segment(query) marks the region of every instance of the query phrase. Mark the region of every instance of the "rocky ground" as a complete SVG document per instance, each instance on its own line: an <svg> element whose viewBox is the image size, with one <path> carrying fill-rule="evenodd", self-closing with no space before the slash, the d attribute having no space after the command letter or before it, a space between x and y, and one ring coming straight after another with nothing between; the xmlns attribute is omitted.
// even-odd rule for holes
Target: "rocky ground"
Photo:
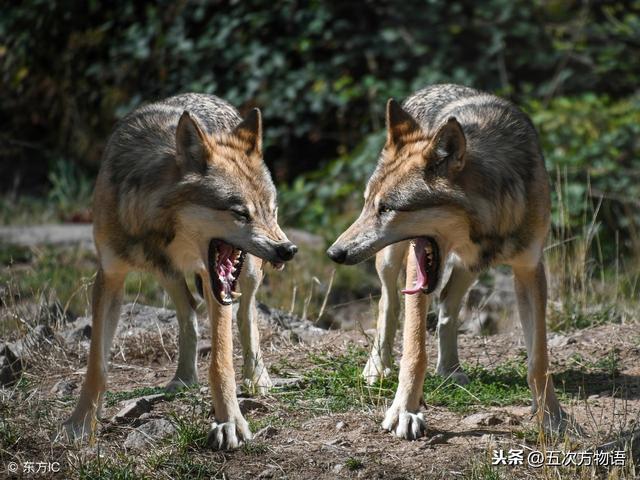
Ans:
<svg viewBox="0 0 640 480"><path fill-rule="evenodd" d="M0 430L0 477L75 478L555 478L634 477L633 445L640 408L640 334L635 324L609 324L550 337L552 367L564 405L584 428L584 436L566 439L542 438L537 432L527 404L523 341L518 331L488 336L461 334L460 341L461 361L480 378L466 389L446 384L430 374L427 384L448 393L426 397L427 437L411 442L400 440L379 428L383 414L393 395L393 382L368 388L359 379L371 338L369 330L324 330L297 318L263 307L261 311L262 347L276 387L266 396L251 398L240 392L242 405L256 439L234 452L213 452L206 447L205 437L211 416L206 375L209 350L206 318L202 322L199 348L200 386L174 395L166 395L161 388L173 376L176 356L176 319L173 311L130 304L125 307L114 348L104 414L92 445L68 445L55 440L58 424L71 412L84 372L91 328L87 318L36 327L23 338L0 346ZM599 447L610 451L626 449L626 466L614 469L592 466L547 467L491 465L493 452L502 449L582 451L593 452ZM26 472L28 462L58 462L59 472L35 473ZM236 372L240 372L241 353L236 345ZM512 372L514 379L500 377L495 372ZM434 338L429 344L430 359L434 359Z"/></svg>

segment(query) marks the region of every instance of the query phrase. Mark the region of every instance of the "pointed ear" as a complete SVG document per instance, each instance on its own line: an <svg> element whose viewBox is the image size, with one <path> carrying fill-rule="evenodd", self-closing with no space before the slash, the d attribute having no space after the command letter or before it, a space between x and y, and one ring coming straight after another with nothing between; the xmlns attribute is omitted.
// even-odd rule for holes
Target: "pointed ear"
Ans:
<svg viewBox="0 0 640 480"><path fill-rule="evenodd" d="M387 144L392 145L400 146L404 143L404 138L413 133L420 131L420 127L414 118L402 108L400 104L392 98L387 101L386 117L387 133Z"/></svg>
<svg viewBox="0 0 640 480"><path fill-rule="evenodd" d="M262 126L261 113L258 108L254 108L234 130L233 134L243 141L247 147L247 154L249 155L256 154L261 155L262 151Z"/></svg>
<svg viewBox="0 0 640 480"><path fill-rule="evenodd" d="M205 172L207 163L205 142L206 144L206 135L196 119L190 116L189 111L184 111L179 120L176 132L176 157L178 165L183 173L188 171Z"/></svg>
<svg viewBox="0 0 640 480"><path fill-rule="evenodd" d="M455 117L449 117L447 121L437 132L434 138L434 143L437 155L441 160L446 161L450 172L456 173L462 170L465 162L466 140L464 133L460 124Z"/></svg>

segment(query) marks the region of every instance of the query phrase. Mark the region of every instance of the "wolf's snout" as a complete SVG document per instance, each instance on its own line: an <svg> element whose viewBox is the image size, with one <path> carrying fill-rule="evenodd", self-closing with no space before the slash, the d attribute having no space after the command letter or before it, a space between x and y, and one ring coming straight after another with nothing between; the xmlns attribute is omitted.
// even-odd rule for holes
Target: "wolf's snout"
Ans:
<svg viewBox="0 0 640 480"><path fill-rule="evenodd" d="M337 247L334 245L327 250L327 255L335 262L341 264L345 263L347 256L347 252L344 248Z"/></svg>
<svg viewBox="0 0 640 480"><path fill-rule="evenodd" d="M298 251L298 247L294 244L290 242L279 244L276 248L276 252L278 256L281 260L286 261L291 260Z"/></svg>

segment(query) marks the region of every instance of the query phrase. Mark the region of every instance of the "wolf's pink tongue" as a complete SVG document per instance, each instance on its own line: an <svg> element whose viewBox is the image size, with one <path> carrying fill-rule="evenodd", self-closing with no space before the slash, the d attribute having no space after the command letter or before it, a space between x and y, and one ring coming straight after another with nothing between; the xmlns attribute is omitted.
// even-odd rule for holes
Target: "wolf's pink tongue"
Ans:
<svg viewBox="0 0 640 480"><path fill-rule="evenodd" d="M413 288L404 289L400 292L404 294L414 294L419 293L422 289L427 287L428 281L428 275L425 269L425 260L426 254L425 249L427 242L425 238L417 238L413 244L413 250L417 267L417 276Z"/></svg>

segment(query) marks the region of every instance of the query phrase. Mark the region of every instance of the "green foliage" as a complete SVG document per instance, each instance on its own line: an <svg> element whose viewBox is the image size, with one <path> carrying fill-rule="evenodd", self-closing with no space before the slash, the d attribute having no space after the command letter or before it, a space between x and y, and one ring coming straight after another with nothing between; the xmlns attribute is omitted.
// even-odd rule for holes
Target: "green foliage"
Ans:
<svg viewBox="0 0 640 480"><path fill-rule="evenodd" d="M539 130L548 168L554 181L553 201L554 209L553 218L556 229L573 234L577 228L589 223L599 201L602 201L598 216L600 241L607 245L609 257L614 254L616 231L623 243L619 247L640 252L640 241L637 236L637 230L640 226L640 181L640 96L635 96L615 101L606 96L586 94L578 97L562 97L554 99L548 105L534 100L528 105L533 120Z"/></svg>
<svg viewBox="0 0 640 480"><path fill-rule="evenodd" d="M8 183L15 178L32 185L53 159L60 158L96 166L113 121L143 102L189 90L215 93L240 107L264 107L266 157L279 179L291 179L358 145L366 134L380 129L386 97L403 97L418 88L437 82L457 82L507 94L519 99L594 91L620 97L637 90L640 68L637 37L640 7L637 1L595 2L535 2L500 0L474 2L470 0L414 2L369 2L313 1L302 4L293 0L238 2L223 1L162 3L149 0L132 3L83 2L74 5L50 0L31 0L6 7L0 19L0 76L3 86L0 107L1 156L12 161L0 163L0 175Z"/></svg>
<svg viewBox="0 0 640 480"><path fill-rule="evenodd" d="M68 161L57 160L49 171L49 182L51 187L48 193L48 200L51 206L55 208L58 212L69 214L80 208L88 208L90 204L93 190L93 180L84 173L80 171L76 165Z"/></svg>
<svg viewBox="0 0 640 480"><path fill-rule="evenodd" d="M367 385L361 375L368 353L362 349L352 348L342 355L311 356L311 359L315 366L305 373L303 390L285 392L285 397L295 403L302 399L313 402L314 406L328 411L337 412L370 405L381 406L386 401L392 399L397 387L397 373L372 386ZM463 413L480 406L502 406L527 403L530 399L525 362L507 362L492 369L476 366L463 366L471 382L463 387L441 377L428 372L424 387L425 400L427 404L441 405L457 413Z"/></svg>
<svg viewBox="0 0 640 480"><path fill-rule="evenodd" d="M84 480L140 480L150 478L141 474L136 468L136 463L134 459L121 454L114 458L102 458L98 456L92 459L85 461L80 461L77 467L77 478Z"/></svg>
<svg viewBox="0 0 640 480"><path fill-rule="evenodd" d="M105 403L107 407L113 406L122 401L140 397L150 395L161 393L165 393L164 387L141 387L128 391L115 392L107 391L105 395Z"/></svg>

